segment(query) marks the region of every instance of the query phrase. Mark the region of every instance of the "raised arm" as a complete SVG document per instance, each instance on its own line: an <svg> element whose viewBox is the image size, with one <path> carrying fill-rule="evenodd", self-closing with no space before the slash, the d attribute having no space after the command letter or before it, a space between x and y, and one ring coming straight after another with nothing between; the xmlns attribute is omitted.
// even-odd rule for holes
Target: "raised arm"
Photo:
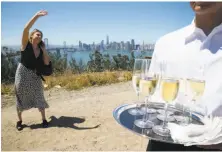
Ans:
<svg viewBox="0 0 222 152"><path fill-rule="evenodd" d="M29 38L29 31L30 29L38 18L41 16L43 16L47 15L47 11L42 11L44 10L37 12L25 26L23 31L22 40L21 51L25 51L24 50L28 42Z"/></svg>

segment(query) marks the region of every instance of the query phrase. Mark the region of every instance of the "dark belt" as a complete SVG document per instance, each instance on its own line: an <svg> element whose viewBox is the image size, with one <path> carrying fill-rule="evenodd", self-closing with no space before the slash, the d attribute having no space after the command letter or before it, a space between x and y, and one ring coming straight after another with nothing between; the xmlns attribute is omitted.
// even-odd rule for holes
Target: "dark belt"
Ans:
<svg viewBox="0 0 222 152"><path fill-rule="evenodd" d="M39 74L37 70L36 73L39 77L40 75L40 78L44 81L45 81L44 77L40 74Z"/></svg>

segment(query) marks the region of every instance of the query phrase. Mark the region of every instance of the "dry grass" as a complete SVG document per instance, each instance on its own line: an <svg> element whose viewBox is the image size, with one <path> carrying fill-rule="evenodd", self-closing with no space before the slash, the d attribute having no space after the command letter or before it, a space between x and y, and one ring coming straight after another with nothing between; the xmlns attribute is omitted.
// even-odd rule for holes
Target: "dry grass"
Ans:
<svg viewBox="0 0 222 152"><path fill-rule="evenodd" d="M55 86L56 85L60 85L60 86L70 90L76 90L81 89L86 87L95 86L95 85L99 86L107 84L116 83L126 81L128 81L132 76L130 72L120 71L122 72L117 71L113 72L108 72L109 71L105 72L89 73L80 74L76 74L66 73L60 76L54 76L46 77L47 90Z"/></svg>
<svg viewBox="0 0 222 152"><path fill-rule="evenodd" d="M4 95L5 94L10 95L14 94L14 85L12 84L3 84L5 83L1 84L1 94Z"/></svg>
<svg viewBox="0 0 222 152"><path fill-rule="evenodd" d="M58 85L65 88L69 90L78 90L86 87L95 86L99 86L107 84L122 82L131 80L132 76L132 73L128 71L115 71L111 72L109 71L93 73L73 74L72 73L68 71L61 75L45 77L45 80L44 85L48 87L45 87L45 89L49 89L54 87L57 85ZM14 93L13 84L9 85L2 84L1 87L1 94L12 94Z"/></svg>

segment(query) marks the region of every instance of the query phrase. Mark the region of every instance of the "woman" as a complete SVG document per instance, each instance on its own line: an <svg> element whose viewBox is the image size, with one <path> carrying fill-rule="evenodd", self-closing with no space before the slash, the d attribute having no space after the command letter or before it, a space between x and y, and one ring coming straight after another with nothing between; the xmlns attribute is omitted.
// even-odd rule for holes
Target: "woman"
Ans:
<svg viewBox="0 0 222 152"><path fill-rule="evenodd" d="M47 15L47 11L40 11L36 13L26 25L23 31L22 39L21 52L21 62L18 66L16 71L15 80L15 86L16 100L17 112L19 121L17 122L16 127L19 131L23 129L22 124L22 112L29 109L34 108L38 108L41 113L42 119L42 124L44 128L48 127L48 123L45 117L45 108L48 108L49 106L45 100L43 92L43 87L41 79L43 77L39 73L39 69L41 69L41 65L49 65L50 61L49 57L46 51L44 43L42 41L43 34L40 30L34 29L29 36L29 31L32 26L39 17Z"/></svg>

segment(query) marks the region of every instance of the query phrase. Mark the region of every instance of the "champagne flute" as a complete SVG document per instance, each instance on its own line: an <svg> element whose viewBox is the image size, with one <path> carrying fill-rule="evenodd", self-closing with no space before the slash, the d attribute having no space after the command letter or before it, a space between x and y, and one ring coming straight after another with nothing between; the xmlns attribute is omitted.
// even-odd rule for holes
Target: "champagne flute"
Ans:
<svg viewBox="0 0 222 152"><path fill-rule="evenodd" d="M151 59L147 59L145 60L144 61L144 66L142 71L143 79L141 81L140 89L143 96L145 96L145 103L146 103L151 100L151 95L152 97L157 89L158 84L159 80L159 76L158 72L153 72L152 69L150 71L151 65ZM146 113L155 113L156 111L155 109L149 108L147 108L146 106L142 108L145 114ZM155 67L156 61L156 60L152 60L152 64L153 62Z"/></svg>
<svg viewBox="0 0 222 152"><path fill-rule="evenodd" d="M194 105L196 101L197 99L198 101L198 97L201 97L203 95L205 86L205 80L200 80L193 78L189 78L187 79L190 89L191 89L192 99L193 100L191 100Z"/></svg>
<svg viewBox="0 0 222 152"><path fill-rule="evenodd" d="M161 84L162 82L162 97L165 102L166 102L165 109L165 114L163 122L163 125L158 125L153 127L153 129L154 133L155 133L161 136L170 136L170 131L167 127L166 125L167 111L168 107L168 103L173 102L176 98L178 93L179 87L179 80L172 78L163 78ZM160 115L157 116L157 117L159 120L158 116L162 116Z"/></svg>
<svg viewBox="0 0 222 152"><path fill-rule="evenodd" d="M201 91L203 92L199 92L199 95L197 92L197 96L200 102L201 100L201 99L204 93L206 82L206 80L205 82L204 80L205 78L205 74L207 65L206 63L202 64L199 66L199 71L201 79L201 81L204 81L204 83L204 86L202 83L202 87L203 87ZM201 105L201 108L203 108L204 112L203 112L205 117L207 117L212 120L213 118L212 112L209 112L209 110L207 106L208 105Z"/></svg>
<svg viewBox="0 0 222 152"><path fill-rule="evenodd" d="M188 85L190 89L191 97L191 103L194 107L195 105L197 100L199 100L202 96L204 92L205 86L205 80L200 80L193 78L188 78L187 81ZM190 124L192 120L192 113L191 108L189 108L190 114Z"/></svg>
<svg viewBox="0 0 222 152"><path fill-rule="evenodd" d="M205 64L200 64L197 68L193 69L196 71L194 71L195 77L189 78L187 79L188 87L190 91L191 101L191 105L195 106L197 102L195 101L199 101L203 94L205 89L205 82L204 78L205 76L205 72L206 64L204 63ZM192 119L191 107L189 108L190 112L190 120L192 120L191 117Z"/></svg>
<svg viewBox="0 0 222 152"><path fill-rule="evenodd" d="M202 96L204 92L205 88L205 82L204 78L205 74L205 69L206 65L205 64L201 65L198 68L199 72L198 70L199 78L195 78L189 79L189 78L187 79L192 92L193 92L192 102L195 103L195 101L200 99Z"/></svg>
<svg viewBox="0 0 222 152"><path fill-rule="evenodd" d="M160 65L161 69L161 77L159 81L159 85L160 87L162 83L162 79L166 78L164 77L169 77L169 74L172 78L172 70L171 72L170 68L174 68L175 65L172 63L168 61L168 62L164 60L160 62L162 63ZM164 121L165 117L165 109L158 109L157 111L159 114L157 118L163 121ZM171 111L167 111L166 115L167 115L166 121L174 121L174 117L170 115L172 115L175 114ZM163 94L161 93L162 89L160 89L160 94ZM159 95L161 96L163 95ZM162 98L161 100L163 100Z"/></svg>
<svg viewBox="0 0 222 152"><path fill-rule="evenodd" d="M177 122L178 121L180 124L181 125L185 126L189 124L190 120L190 116L188 115L187 114L187 109L189 112L189 108L187 108L185 103L183 103L182 106L182 112L183 110L182 116L174 116ZM184 87L181 89L184 89L183 92L185 100L185 102L188 98L188 94L187 87L188 89L187 84L187 80L185 77L181 78L182 85L180 85Z"/></svg>
<svg viewBox="0 0 222 152"><path fill-rule="evenodd" d="M143 63L143 59L135 59L134 66L133 70L132 83L134 90L135 91L138 98L137 105L136 103L136 108L129 109L128 112L132 115L136 116L139 115L143 115L143 111L139 108L140 106L139 101L140 103L139 95L140 97L140 90L139 86L141 78L142 69Z"/></svg>
<svg viewBox="0 0 222 152"><path fill-rule="evenodd" d="M148 101L151 101L151 98L154 94L157 88L158 82L158 76L156 74L152 73L148 73L145 77L146 78L141 79L140 84L140 88L141 92L145 97L145 105L149 104L148 103ZM148 114L156 113L156 110L152 108L147 108L147 105L143 110L146 112L144 113L150 113Z"/></svg>
<svg viewBox="0 0 222 152"><path fill-rule="evenodd" d="M158 80L155 74L148 73L151 60L143 60L146 66L142 67L146 69L143 70L145 72L144 76L140 81L140 92L145 95L146 95L145 100L145 114L143 118L144 119L139 119L134 122L135 125L141 128L151 128L155 125L154 124L153 122L148 120L148 113L153 113L157 111L154 109L148 109L148 101L150 100L150 96L154 94L157 84Z"/></svg>

